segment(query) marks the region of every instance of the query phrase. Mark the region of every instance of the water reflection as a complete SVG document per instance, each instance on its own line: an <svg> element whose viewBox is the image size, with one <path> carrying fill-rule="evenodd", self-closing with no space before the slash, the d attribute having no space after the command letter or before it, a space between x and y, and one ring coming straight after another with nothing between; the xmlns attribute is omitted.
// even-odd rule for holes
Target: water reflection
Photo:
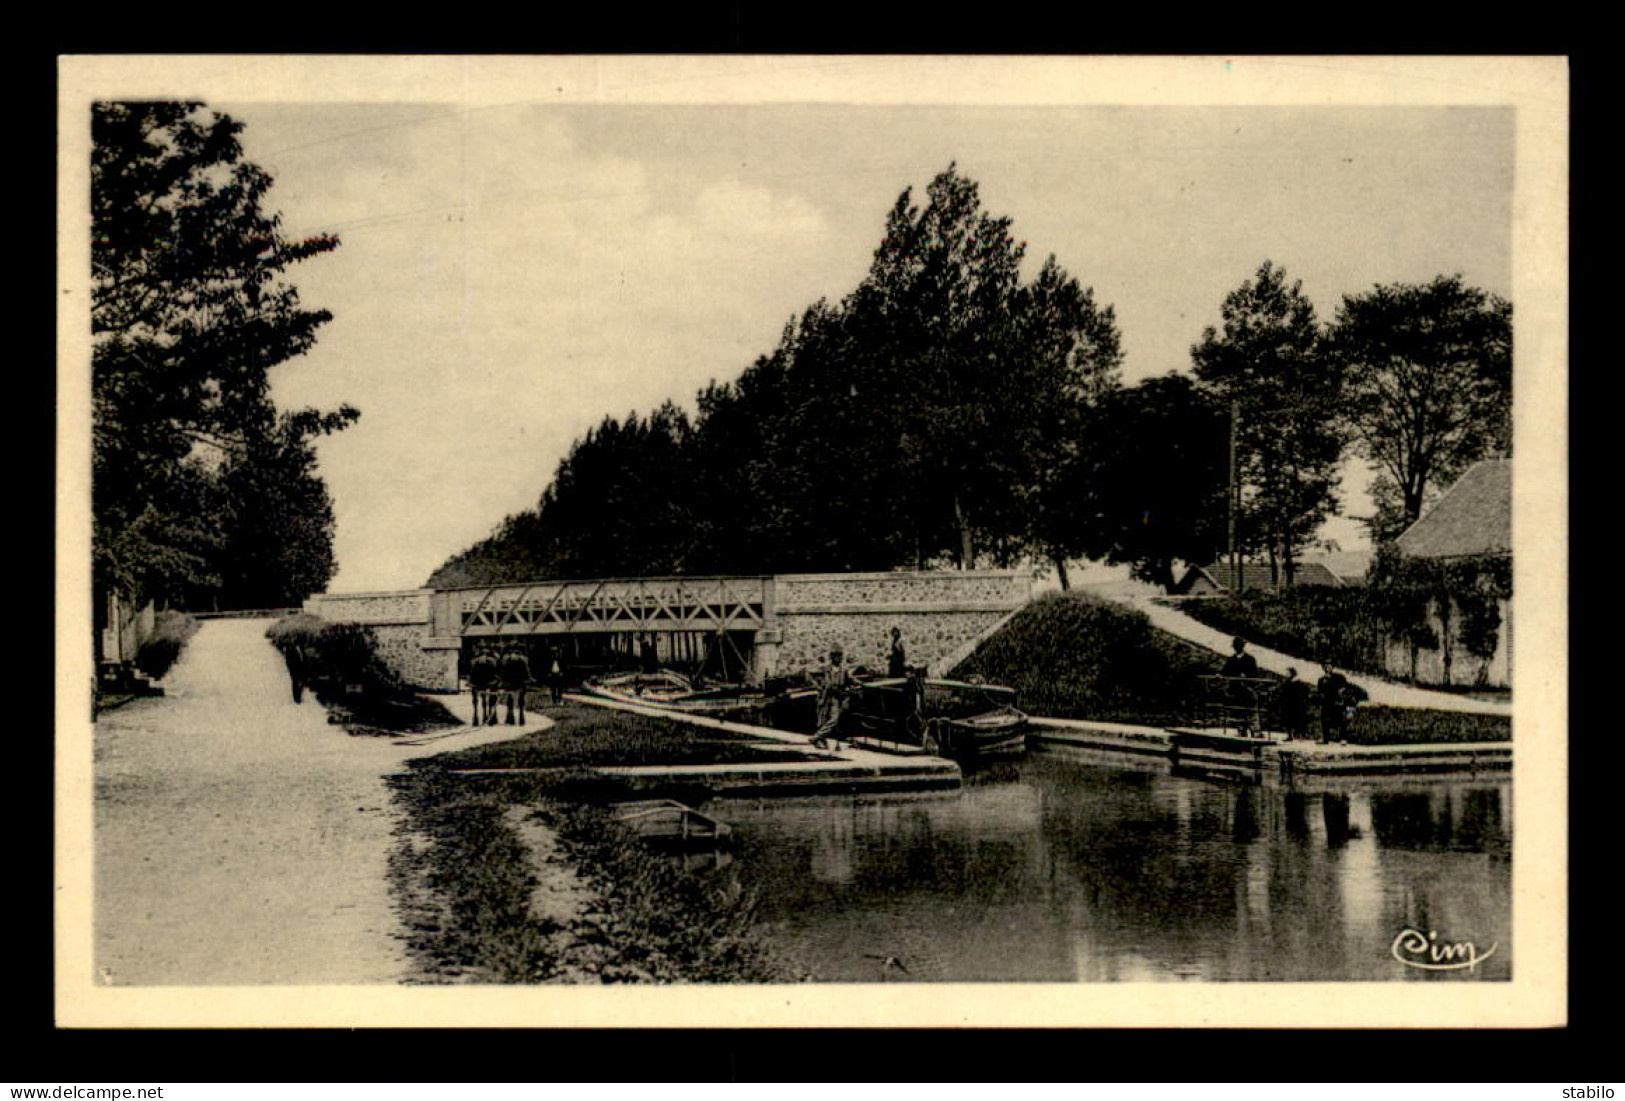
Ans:
<svg viewBox="0 0 1625 1101"><path fill-rule="evenodd" d="M759 891L769 933L818 978L832 981L1479 980L1510 978L1510 783L1488 780L1324 784L1318 791L1174 776L1165 764L1076 751L1044 752L994 774L970 777L961 793L906 797L731 801L707 808L736 825L733 872ZM1394 937L1406 926L1503 948L1471 973L1405 969L1388 952Z"/></svg>

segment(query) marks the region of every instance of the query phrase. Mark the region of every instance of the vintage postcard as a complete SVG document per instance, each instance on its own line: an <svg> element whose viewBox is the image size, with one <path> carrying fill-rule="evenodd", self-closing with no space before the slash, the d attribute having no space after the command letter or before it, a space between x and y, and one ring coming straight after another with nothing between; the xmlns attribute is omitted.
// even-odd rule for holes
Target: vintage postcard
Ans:
<svg viewBox="0 0 1625 1101"><path fill-rule="evenodd" d="M73 56L60 58L57 1017L62 1026L1555 1026L1566 1016L1568 62L1561 57L433 57Z"/></svg>

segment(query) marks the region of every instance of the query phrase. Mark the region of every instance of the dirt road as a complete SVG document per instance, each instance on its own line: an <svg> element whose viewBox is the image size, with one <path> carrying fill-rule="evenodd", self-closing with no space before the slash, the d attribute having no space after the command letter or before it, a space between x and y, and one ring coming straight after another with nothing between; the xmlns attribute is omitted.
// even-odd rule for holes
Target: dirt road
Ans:
<svg viewBox="0 0 1625 1101"><path fill-rule="evenodd" d="M101 980L112 985L346 984L399 982L407 967L387 888L387 860L398 819L382 778L410 757L516 736L516 728L469 729L419 744L347 735L309 694L295 706L282 661L264 637L267 620L215 620L202 626L165 682L168 697L136 701L101 716L95 730L95 813L96 967Z"/></svg>

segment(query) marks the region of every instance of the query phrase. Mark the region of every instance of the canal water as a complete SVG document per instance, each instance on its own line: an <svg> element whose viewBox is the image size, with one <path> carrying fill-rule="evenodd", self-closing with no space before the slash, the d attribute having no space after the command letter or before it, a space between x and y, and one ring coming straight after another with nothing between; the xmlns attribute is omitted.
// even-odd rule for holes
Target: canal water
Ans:
<svg viewBox="0 0 1625 1101"><path fill-rule="evenodd" d="M705 809L735 826L730 872L759 894L762 925L775 945L816 980L841 982L914 981L1491 981L1511 978L1511 789L1509 780L1343 780L1302 788L1178 775L1162 760L1075 749L1046 749L968 776L962 792L941 794L715 801ZM1424 968L1417 963L1460 963L1468 941L1479 961L1472 967Z"/></svg>

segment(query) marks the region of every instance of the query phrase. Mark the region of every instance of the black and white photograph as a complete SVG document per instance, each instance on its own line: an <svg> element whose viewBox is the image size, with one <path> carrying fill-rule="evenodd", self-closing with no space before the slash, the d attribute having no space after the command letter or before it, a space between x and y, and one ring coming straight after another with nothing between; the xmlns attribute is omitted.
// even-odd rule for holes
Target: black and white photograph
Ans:
<svg viewBox="0 0 1625 1101"><path fill-rule="evenodd" d="M1547 1026L1565 1023L1568 67L1562 57L211 56L60 59L57 1019L75 1025L1046 1025Z"/></svg>

